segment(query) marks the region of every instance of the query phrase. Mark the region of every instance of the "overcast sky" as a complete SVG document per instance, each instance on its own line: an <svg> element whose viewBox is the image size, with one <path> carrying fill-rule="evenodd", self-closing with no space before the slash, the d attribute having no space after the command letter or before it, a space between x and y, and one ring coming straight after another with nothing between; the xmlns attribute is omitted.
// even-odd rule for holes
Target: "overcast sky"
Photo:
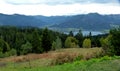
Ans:
<svg viewBox="0 0 120 71"><path fill-rule="evenodd" d="M0 13L9 14L18 14L33 15L41 15L48 16L63 15L70 15L83 14L92 13L96 12L102 14L120 14L120 0L0 0Z"/></svg>

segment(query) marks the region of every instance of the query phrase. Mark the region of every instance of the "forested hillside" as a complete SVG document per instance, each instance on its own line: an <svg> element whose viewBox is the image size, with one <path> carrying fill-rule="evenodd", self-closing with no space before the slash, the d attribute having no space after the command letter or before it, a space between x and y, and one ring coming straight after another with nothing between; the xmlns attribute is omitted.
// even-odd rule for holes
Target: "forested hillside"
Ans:
<svg viewBox="0 0 120 71"><path fill-rule="evenodd" d="M96 13L90 13L88 14L75 15L71 16L38 16L40 15L34 16L29 16L16 14L10 15L0 14L0 25L5 25L20 26L25 26L40 27L44 27L46 26L52 28L75 28L85 30L93 30L93 31L97 30L101 31L102 30L108 30L112 28L113 27L118 27L120 24L120 15L118 14L114 15L116 14L112 15L103 15Z"/></svg>
<svg viewBox="0 0 120 71"><path fill-rule="evenodd" d="M84 30L94 30L92 31L101 30L107 30L113 27L118 27L120 24L120 15L101 15L97 13L89 13L91 14L83 15L79 15L73 16L68 20L67 20L64 22L57 25L53 25L52 27L67 28L80 28Z"/></svg>
<svg viewBox="0 0 120 71"><path fill-rule="evenodd" d="M111 30L109 34L105 34L101 35L92 36L91 33L89 35L85 36L84 37L81 31L79 31L75 36L71 30L68 35L66 34L61 33L52 31L47 29L48 28L42 29L41 29L33 27L17 27L5 26L1 26L0 29L0 57L2 57L14 55L22 55L30 53L40 53L47 52L51 50L55 50L63 48L87 48L96 47L100 47L102 46L106 53L106 54L110 54L110 55L114 54L119 55L119 43L120 39L119 41L118 37L119 39L120 29L118 29L120 28Z"/></svg>

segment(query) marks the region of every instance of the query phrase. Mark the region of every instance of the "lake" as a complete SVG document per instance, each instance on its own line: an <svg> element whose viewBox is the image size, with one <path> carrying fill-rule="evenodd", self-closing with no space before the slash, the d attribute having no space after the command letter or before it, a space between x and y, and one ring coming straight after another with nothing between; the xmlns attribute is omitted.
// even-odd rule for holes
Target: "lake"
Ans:
<svg viewBox="0 0 120 71"><path fill-rule="evenodd" d="M97 35L104 34L106 33L99 32L101 31L82 31L84 37L85 36L89 35L90 32L91 32L92 36ZM74 36L75 35L79 32L73 32ZM69 32L64 32L65 34L69 34Z"/></svg>

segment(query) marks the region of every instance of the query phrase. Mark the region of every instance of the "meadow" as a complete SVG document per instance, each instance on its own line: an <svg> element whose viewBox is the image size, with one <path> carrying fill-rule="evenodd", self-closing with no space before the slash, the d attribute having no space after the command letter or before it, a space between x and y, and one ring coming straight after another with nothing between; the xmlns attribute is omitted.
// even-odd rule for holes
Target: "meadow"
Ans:
<svg viewBox="0 0 120 71"><path fill-rule="evenodd" d="M113 57L105 56L101 57L103 52L101 48L69 48L67 49L60 49L55 51L51 51L47 53L39 54L31 54L20 56L14 56L3 58L0 59L0 71L120 71L120 57L118 56L111 56ZM69 61L70 60L72 61Z"/></svg>

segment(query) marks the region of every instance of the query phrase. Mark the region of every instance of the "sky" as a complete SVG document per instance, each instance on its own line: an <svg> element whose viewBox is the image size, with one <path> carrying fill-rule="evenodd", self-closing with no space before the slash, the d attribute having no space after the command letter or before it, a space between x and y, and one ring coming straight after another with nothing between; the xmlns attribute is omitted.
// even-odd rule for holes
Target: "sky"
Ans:
<svg viewBox="0 0 120 71"><path fill-rule="evenodd" d="M85 14L92 13L107 14L120 14L120 0L0 0L0 13L7 14L17 14L32 15L38 15L51 16L55 16L60 15L58 16L65 15L70 15Z"/></svg>

